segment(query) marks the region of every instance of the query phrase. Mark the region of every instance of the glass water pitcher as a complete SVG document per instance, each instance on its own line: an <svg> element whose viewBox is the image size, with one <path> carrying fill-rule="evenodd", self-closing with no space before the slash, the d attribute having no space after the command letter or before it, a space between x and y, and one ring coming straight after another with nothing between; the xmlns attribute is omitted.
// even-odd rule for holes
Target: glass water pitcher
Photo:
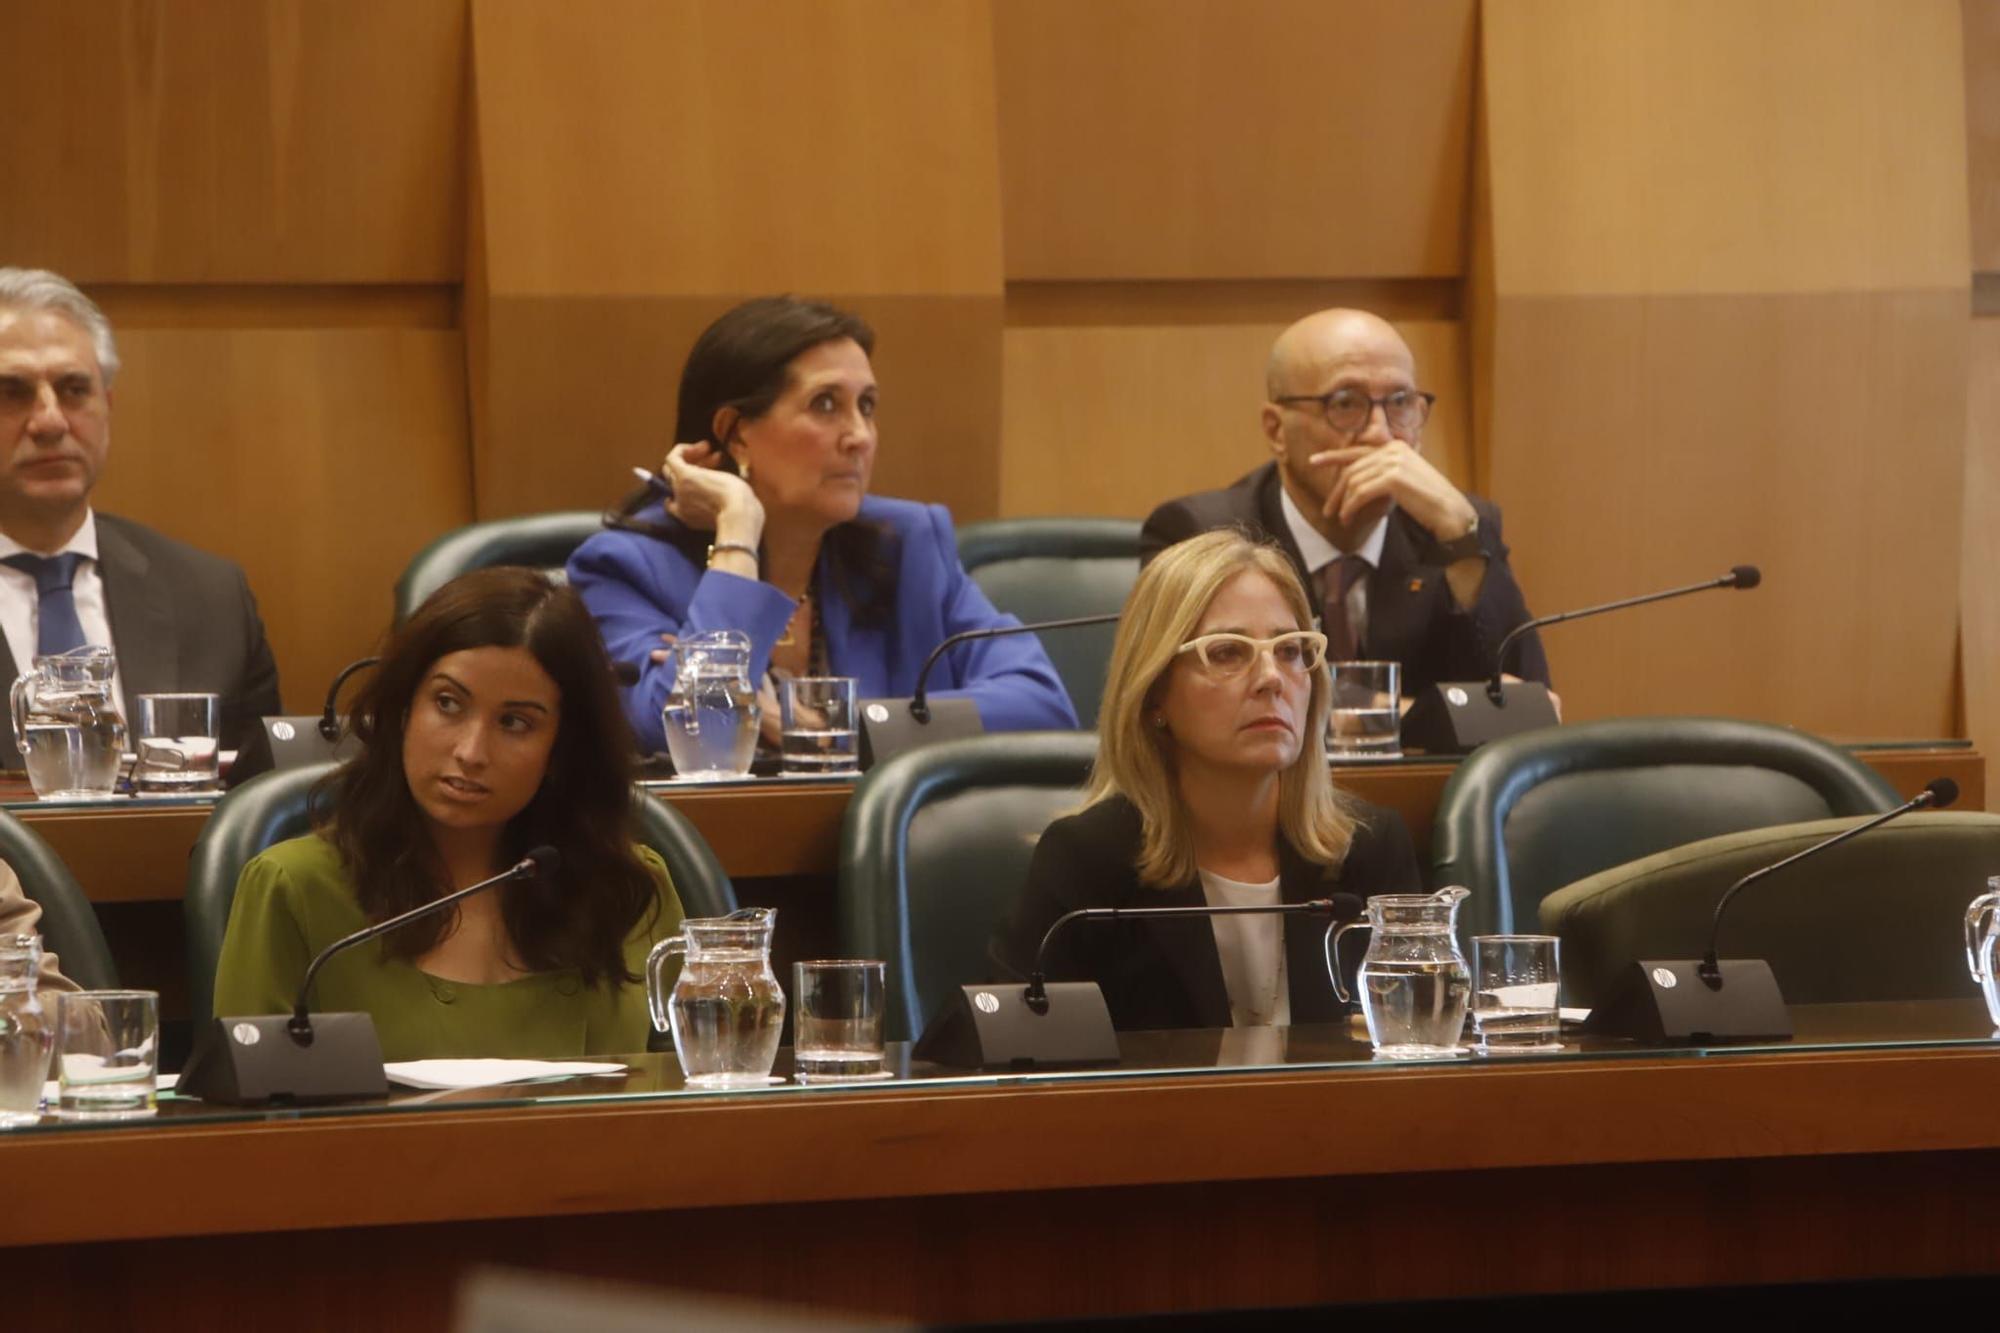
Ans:
<svg viewBox="0 0 2000 1333"><path fill-rule="evenodd" d="M127 723L119 712L113 687L117 663L110 647L87 645L62 654L34 657L32 668L15 680L9 693L14 736L34 791L41 799L82 799L107 796L114 790L127 740Z"/></svg>
<svg viewBox="0 0 2000 1333"><path fill-rule="evenodd" d="M754 906L721 918L685 919L678 934L654 945L646 965L648 1001L655 1029L670 1032L687 1084L698 1087L761 1086L768 1083L780 1040L786 1001L770 960L776 910ZM682 958L679 975L669 991L663 982L668 961Z"/></svg>
<svg viewBox="0 0 2000 1333"><path fill-rule="evenodd" d="M1373 933L1357 974L1361 1006L1377 1057L1392 1059L1438 1058L1457 1055L1470 995L1470 972L1456 935L1456 913L1470 890L1450 886L1430 895L1384 895L1368 899L1366 919L1340 925L1332 934L1328 950L1333 986L1343 1002L1350 998L1334 964L1340 936L1353 929L1368 928Z"/></svg>

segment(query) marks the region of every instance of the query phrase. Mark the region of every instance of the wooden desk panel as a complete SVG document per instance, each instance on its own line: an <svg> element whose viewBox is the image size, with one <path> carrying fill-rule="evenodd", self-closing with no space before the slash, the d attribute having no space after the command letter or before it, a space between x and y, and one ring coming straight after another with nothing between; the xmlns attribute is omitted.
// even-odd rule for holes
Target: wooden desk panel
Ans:
<svg viewBox="0 0 2000 1333"><path fill-rule="evenodd" d="M847 787L775 786L755 789L663 790L657 792L693 821L733 878L829 876L835 872L842 819L852 789ZM182 896L187 858L209 815L205 809L45 810L19 805L12 811L52 843L95 903L178 900ZM1338 784L1364 798L1397 811L1405 820L1421 856L1426 853L1438 799L1455 766L1440 762L1391 766L1348 766L1335 769ZM1984 754L1964 748L1868 751L1861 756L1908 797L1934 777L1949 776L1961 785L1960 810L1986 809Z"/></svg>
<svg viewBox="0 0 2000 1333"><path fill-rule="evenodd" d="M0 1244L47 1279L16 1293L16 1310L106 1326L171 1292L189 1327L227 1307L244 1326L443 1328L453 1281L472 1263L497 1261L935 1321L1032 1318L1339 1301L1748 1282L1977 1273L2000 1271L2000 1216L1987 1206L2000 1182L2000 1047L1976 1047L1205 1074L582 1105L421 1112L0 1138L0 1167L29 1207L0 1212ZM1468 1244L1471 1200L1505 1197L1514 1221ZM146 1180L142 1197L114 1186Z"/></svg>

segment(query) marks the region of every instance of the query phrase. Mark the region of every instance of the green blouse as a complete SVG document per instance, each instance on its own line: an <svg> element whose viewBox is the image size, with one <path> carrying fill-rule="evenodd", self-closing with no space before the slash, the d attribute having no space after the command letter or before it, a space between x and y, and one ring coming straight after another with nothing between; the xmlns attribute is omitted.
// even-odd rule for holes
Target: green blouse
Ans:
<svg viewBox="0 0 2000 1333"><path fill-rule="evenodd" d="M384 958L381 941L370 941L333 958L316 976L313 1009L328 1012L367 1011L372 1015L386 1061L442 1057L569 1058L644 1052L651 1027L644 983L585 987L574 971L539 973L495 985L449 981L423 972L411 960ZM213 1011L218 1014L288 1014L310 960L326 945L369 924L336 849L317 834L277 843L247 864L239 880L218 968ZM637 847L640 857L659 882L659 912L636 929L624 947L626 967L640 976L653 943L676 933L684 915L664 863L650 848Z"/></svg>

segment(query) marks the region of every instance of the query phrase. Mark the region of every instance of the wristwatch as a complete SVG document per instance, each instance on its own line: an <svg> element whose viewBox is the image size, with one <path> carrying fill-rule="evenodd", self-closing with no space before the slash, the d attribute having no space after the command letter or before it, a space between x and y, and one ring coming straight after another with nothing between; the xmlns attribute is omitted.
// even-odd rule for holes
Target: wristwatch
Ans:
<svg viewBox="0 0 2000 1333"><path fill-rule="evenodd" d="M1462 535L1449 541L1438 542L1437 549L1442 563L1451 564L1473 557L1484 557L1485 553L1479 540L1479 518L1476 510L1471 524Z"/></svg>

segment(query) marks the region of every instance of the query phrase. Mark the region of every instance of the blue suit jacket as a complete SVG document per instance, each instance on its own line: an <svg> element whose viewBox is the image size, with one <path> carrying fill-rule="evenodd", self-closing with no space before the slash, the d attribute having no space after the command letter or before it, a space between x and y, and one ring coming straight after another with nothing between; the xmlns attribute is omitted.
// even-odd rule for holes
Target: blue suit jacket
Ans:
<svg viewBox="0 0 2000 1333"><path fill-rule="evenodd" d="M638 664L641 678L624 692L625 710L643 752L665 750L661 711L671 684L670 664L650 661L662 635L737 628L752 639L755 679L767 672L773 645L789 623L798 604L768 583L707 569L672 542L630 531L609 530L587 540L569 560L568 577L595 616L612 659ZM830 577L824 548L814 576L814 592L832 672L857 678L861 698L908 696L926 656L947 636L964 630L1020 623L998 611L966 574L958 558L951 520L944 507L870 496L863 499L859 519L886 528L885 556L894 578L893 612L884 625L855 625L855 612ZM972 698L988 731L1077 728L1076 714L1055 670L1035 634L968 642L950 651L932 672L930 695ZM657 509L644 517L673 528L677 522Z"/></svg>

